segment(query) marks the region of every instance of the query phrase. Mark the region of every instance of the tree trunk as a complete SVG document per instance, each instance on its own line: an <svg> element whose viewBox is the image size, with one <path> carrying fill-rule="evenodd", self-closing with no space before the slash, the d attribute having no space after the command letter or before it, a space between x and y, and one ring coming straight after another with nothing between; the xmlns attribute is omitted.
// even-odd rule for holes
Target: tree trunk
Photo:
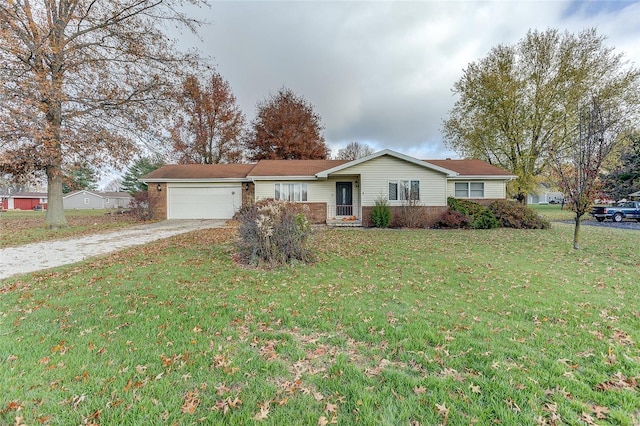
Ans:
<svg viewBox="0 0 640 426"><path fill-rule="evenodd" d="M53 72L50 92L46 104L46 116L48 132L44 141L45 151L47 158L46 175L47 173L48 197L47 213L45 219L45 227L51 229L63 228L68 226L63 207L62 176L62 127L62 75L57 66L58 72Z"/></svg>
<svg viewBox="0 0 640 426"><path fill-rule="evenodd" d="M579 235L580 231L581 215L580 215L576 213L575 224L574 231L573 248L576 250L580 249L579 248Z"/></svg>
<svg viewBox="0 0 640 426"><path fill-rule="evenodd" d="M62 186L62 172L60 167L52 166L48 166L46 170L48 187L47 192L48 198L47 211L45 219L45 227L51 229L56 229L66 227L68 226L64 212Z"/></svg>

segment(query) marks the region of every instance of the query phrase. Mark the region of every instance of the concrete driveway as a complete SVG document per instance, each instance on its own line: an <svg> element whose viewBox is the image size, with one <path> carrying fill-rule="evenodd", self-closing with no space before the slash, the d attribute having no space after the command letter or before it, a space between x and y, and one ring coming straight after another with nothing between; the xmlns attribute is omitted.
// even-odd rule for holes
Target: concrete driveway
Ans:
<svg viewBox="0 0 640 426"><path fill-rule="evenodd" d="M169 220L166 221L140 225L106 233L97 234L69 239L34 243L16 247L5 248L0 250L0 280L19 275L78 262L82 261L95 256L106 254L130 247L143 244L200 229L220 228L225 226L226 220Z"/></svg>

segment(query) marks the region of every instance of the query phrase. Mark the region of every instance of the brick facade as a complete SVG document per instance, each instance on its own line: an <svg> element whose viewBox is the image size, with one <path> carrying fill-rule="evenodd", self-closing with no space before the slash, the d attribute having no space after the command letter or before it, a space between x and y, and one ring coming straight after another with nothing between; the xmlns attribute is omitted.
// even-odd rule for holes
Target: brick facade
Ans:
<svg viewBox="0 0 640 426"><path fill-rule="evenodd" d="M242 207L247 206L253 204L255 199L255 184L252 182L242 183Z"/></svg>
<svg viewBox="0 0 640 426"><path fill-rule="evenodd" d="M322 224L326 223L327 215L327 204L319 202L307 202L305 203L294 203L295 206L299 207L299 211L305 215L309 221L313 224Z"/></svg>
<svg viewBox="0 0 640 426"><path fill-rule="evenodd" d="M167 187L166 183L157 184L155 183L151 183L148 185L149 207L152 218L154 219L167 220Z"/></svg>
<svg viewBox="0 0 640 426"><path fill-rule="evenodd" d="M422 223L422 227L428 228L433 226L433 225L438 219L448 208L447 206L415 206L408 208L419 210L416 214L420 215L420 222ZM402 227L401 219L403 206L390 206L392 217L390 227ZM371 227L374 226L371 219L371 215L373 208L372 206L362 206L362 222L363 226Z"/></svg>

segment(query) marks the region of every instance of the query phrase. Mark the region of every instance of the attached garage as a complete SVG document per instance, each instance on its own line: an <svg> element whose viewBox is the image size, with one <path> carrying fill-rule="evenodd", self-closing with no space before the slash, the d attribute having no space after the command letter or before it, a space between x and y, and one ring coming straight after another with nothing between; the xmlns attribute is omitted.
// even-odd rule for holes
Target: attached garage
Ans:
<svg viewBox="0 0 640 426"><path fill-rule="evenodd" d="M238 211L242 204L242 189L240 183L236 184L197 186L184 186L177 184L169 184L167 188L167 219L230 219Z"/></svg>

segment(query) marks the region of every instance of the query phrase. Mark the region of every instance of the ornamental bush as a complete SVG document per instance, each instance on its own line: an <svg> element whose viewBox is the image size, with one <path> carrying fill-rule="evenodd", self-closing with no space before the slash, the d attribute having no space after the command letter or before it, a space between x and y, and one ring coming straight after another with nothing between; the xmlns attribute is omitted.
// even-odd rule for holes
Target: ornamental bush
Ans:
<svg viewBox="0 0 640 426"><path fill-rule="evenodd" d="M264 200L249 206L243 207L236 217L240 221L239 230L239 240L237 245L239 260L243 263L255 266L264 266L271 267L296 262L309 262L314 260L313 253L305 246L311 233L311 227L305 215L299 212L299 206L288 202L272 200Z"/></svg>
<svg viewBox="0 0 640 426"><path fill-rule="evenodd" d="M433 227L436 228L443 228L441 229L450 228L458 229L465 228L470 228L472 220L471 217L464 214L458 211L452 210L450 209L444 212L443 212L439 219L434 223Z"/></svg>
<svg viewBox="0 0 640 426"><path fill-rule="evenodd" d="M391 222L392 218L391 210L388 204L387 199L380 195L375 201L374 206L372 210L371 217L373 223L375 227L382 228L388 227Z"/></svg>
<svg viewBox="0 0 640 426"><path fill-rule="evenodd" d="M450 210L458 212L470 217L470 227L474 229L490 229L497 228L501 226L500 222L488 208L478 203L468 200L461 200L450 197L447 200Z"/></svg>
<svg viewBox="0 0 640 426"><path fill-rule="evenodd" d="M503 227L522 229L547 229L551 227L549 221L539 215L530 208L522 204L513 201L503 200L496 200L489 205L489 208L493 214L500 222Z"/></svg>

